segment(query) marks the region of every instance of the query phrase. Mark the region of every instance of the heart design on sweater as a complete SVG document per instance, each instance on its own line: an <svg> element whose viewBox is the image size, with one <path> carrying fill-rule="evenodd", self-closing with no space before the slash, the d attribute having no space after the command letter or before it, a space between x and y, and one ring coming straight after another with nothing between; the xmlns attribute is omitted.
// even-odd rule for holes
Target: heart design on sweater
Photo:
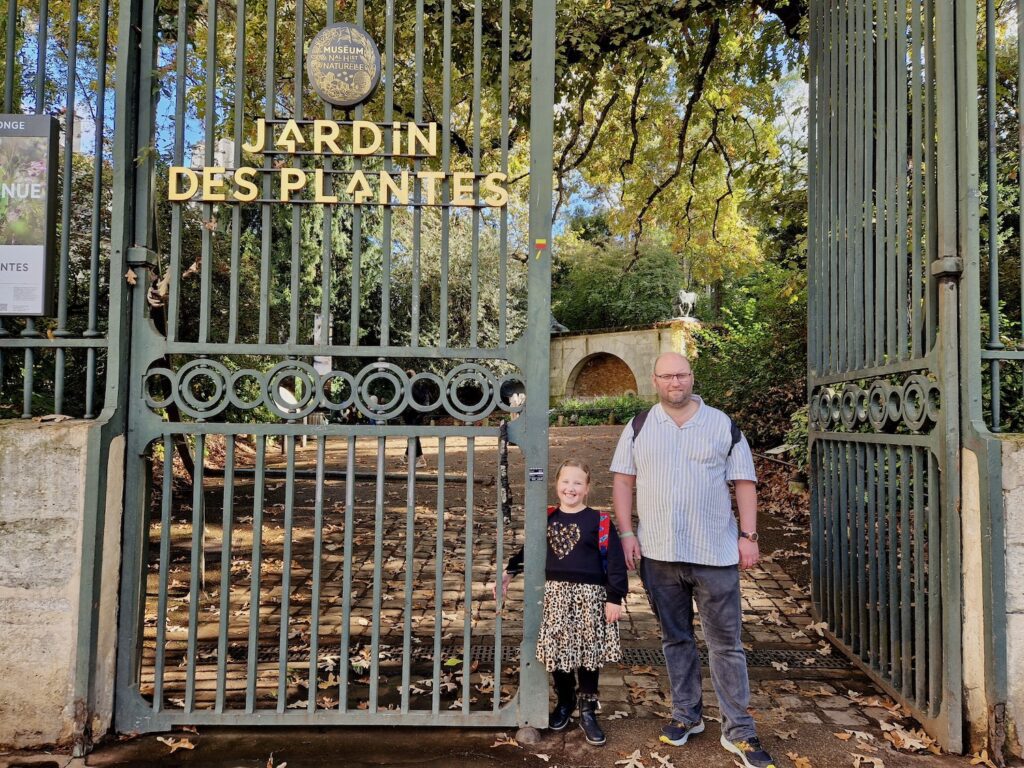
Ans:
<svg viewBox="0 0 1024 768"><path fill-rule="evenodd" d="M564 525L557 521L552 521L548 527L548 540L550 549L554 552L559 559L565 558L574 548L580 539L580 528L574 523Z"/></svg>

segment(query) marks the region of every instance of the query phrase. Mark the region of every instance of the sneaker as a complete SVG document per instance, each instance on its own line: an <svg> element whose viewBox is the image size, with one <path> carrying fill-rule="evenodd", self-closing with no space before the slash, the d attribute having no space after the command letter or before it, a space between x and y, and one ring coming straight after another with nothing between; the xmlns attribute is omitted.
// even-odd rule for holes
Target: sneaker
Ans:
<svg viewBox="0 0 1024 768"><path fill-rule="evenodd" d="M776 768L772 756L763 749L757 737L733 741L729 741L723 734L720 743L727 751L737 756L745 768Z"/></svg>
<svg viewBox="0 0 1024 768"><path fill-rule="evenodd" d="M662 728L661 742L675 746L684 746L690 737L703 732L705 728L703 719L694 724L690 724L676 720L674 720Z"/></svg>
<svg viewBox="0 0 1024 768"><path fill-rule="evenodd" d="M425 456L421 455L416 461L416 468L427 468L427 461Z"/></svg>

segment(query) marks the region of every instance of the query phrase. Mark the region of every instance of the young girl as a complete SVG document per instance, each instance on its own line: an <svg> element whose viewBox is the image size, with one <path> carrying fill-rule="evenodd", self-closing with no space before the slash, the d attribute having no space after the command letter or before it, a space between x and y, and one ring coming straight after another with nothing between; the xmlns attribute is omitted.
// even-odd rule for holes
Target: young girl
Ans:
<svg viewBox="0 0 1024 768"><path fill-rule="evenodd" d="M549 728L559 732L569 724L579 690L580 728L591 745L604 745L606 738L596 719L599 670L607 662L619 661L621 657L618 623L622 601L628 590L626 567L617 534L607 514L596 511L586 504L590 481L590 467L578 461L568 460L561 465L556 475L556 487L559 505L548 509L546 579L542 620L537 646L537 657L552 674L558 702L549 718ZM521 549L509 562L501 587L503 596L509 583L523 569L523 553Z"/></svg>

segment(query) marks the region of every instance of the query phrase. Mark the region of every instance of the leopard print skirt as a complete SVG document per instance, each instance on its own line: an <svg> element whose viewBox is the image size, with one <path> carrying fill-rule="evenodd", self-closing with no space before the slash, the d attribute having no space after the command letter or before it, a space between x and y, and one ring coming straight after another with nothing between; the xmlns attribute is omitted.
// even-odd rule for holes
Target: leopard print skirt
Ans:
<svg viewBox="0 0 1024 768"><path fill-rule="evenodd" d="M556 581L547 581L545 585L542 621L538 639L537 656L549 673L556 670L573 671L580 667L596 670L606 663L618 661L622 658L618 623L608 623L605 618L606 590L604 586Z"/></svg>

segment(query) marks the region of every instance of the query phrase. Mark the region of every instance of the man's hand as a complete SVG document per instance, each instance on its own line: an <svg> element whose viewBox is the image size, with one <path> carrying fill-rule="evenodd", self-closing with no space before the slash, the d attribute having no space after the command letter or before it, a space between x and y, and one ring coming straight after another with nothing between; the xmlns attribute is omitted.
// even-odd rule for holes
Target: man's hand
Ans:
<svg viewBox="0 0 1024 768"><path fill-rule="evenodd" d="M618 621L621 615L621 605L610 602L606 602L605 609L605 615L607 623L614 623Z"/></svg>
<svg viewBox="0 0 1024 768"><path fill-rule="evenodd" d="M740 565L741 569L748 569L756 565L759 559L759 547L757 542L753 542L746 538L738 538L738 546Z"/></svg>
<svg viewBox="0 0 1024 768"><path fill-rule="evenodd" d="M513 577L512 574L506 571L503 576L501 587L501 596L503 599L506 594L508 586ZM496 583L492 589L492 593L496 599L498 598L497 587Z"/></svg>
<svg viewBox="0 0 1024 768"><path fill-rule="evenodd" d="M620 538L620 540L626 565L628 570L636 570L639 566L642 555L638 539L634 536L624 538Z"/></svg>

